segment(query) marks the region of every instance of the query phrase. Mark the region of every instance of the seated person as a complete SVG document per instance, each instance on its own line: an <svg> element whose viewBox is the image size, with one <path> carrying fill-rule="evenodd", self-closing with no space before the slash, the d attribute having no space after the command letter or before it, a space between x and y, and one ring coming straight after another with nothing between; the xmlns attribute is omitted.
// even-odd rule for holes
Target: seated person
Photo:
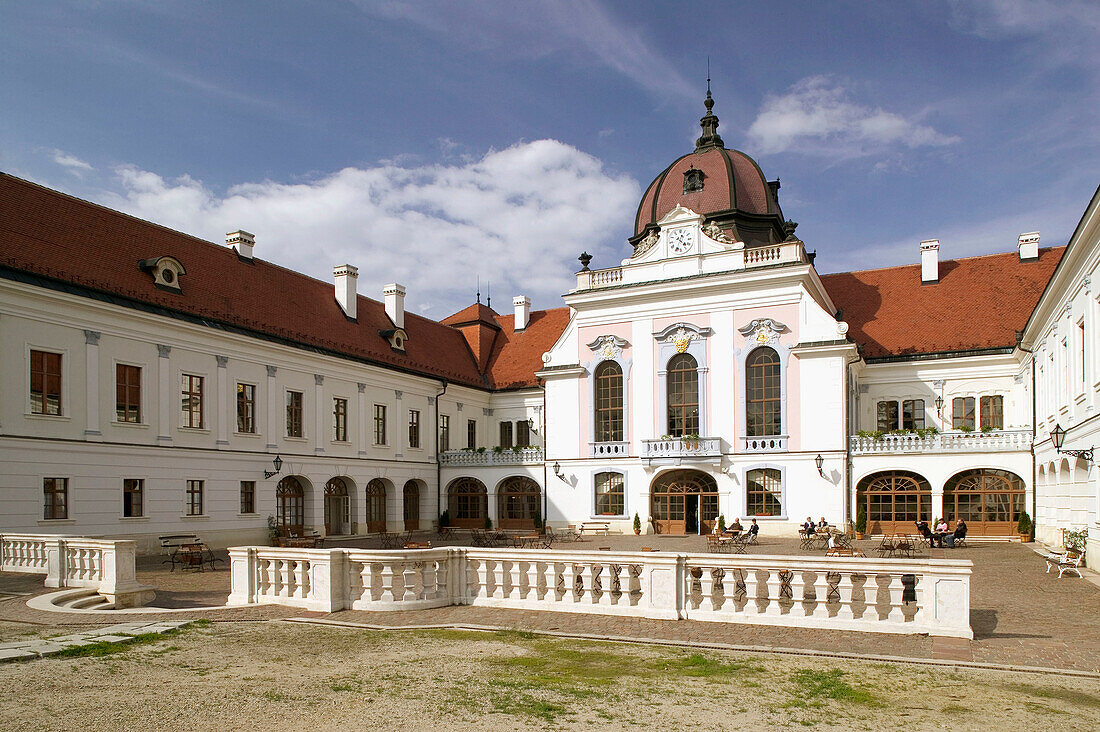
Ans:
<svg viewBox="0 0 1100 732"><path fill-rule="evenodd" d="M923 520L919 520L915 522L919 534L926 539L927 539L934 545L936 539L929 527L927 522Z"/></svg>
<svg viewBox="0 0 1100 732"><path fill-rule="evenodd" d="M808 536L812 535L815 531L815 525L811 517L809 515L806 521L802 526L804 533Z"/></svg>
<svg viewBox="0 0 1100 732"><path fill-rule="evenodd" d="M827 530L830 526L824 517L821 517L820 521L817 526L818 530L821 531Z"/></svg>
<svg viewBox="0 0 1100 732"><path fill-rule="evenodd" d="M735 532L739 532L743 531L743 527L740 521L737 517L734 522L729 526L727 527L727 531Z"/></svg>
<svg viewBox="0 0 1100 732"><path fill-rule="evenodd" d="M965 538L967 533L967 525L962 519L958 519L954 532L950 535L951 539L950 544L953 549L955 543Z"/></svg>
<svg viewBox="0 0 1100 732"><path fill-rule="evenodd" d="M759 526L756 519L754 517L748 530L748 535L750 538L754 538L758 535L759 531Z"/></svg>

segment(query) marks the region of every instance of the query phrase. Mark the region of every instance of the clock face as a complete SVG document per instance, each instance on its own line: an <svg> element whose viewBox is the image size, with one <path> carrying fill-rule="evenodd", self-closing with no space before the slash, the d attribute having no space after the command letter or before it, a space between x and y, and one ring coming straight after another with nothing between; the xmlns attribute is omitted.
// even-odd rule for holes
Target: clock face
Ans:
<svg viewBox="0 0 1100 732"><path fill-rule="evenodd" d="M675 230L669 234L669 248L672 253L680 254L688 251L692 246L694 242L693 232L687 228Z"/></svg>

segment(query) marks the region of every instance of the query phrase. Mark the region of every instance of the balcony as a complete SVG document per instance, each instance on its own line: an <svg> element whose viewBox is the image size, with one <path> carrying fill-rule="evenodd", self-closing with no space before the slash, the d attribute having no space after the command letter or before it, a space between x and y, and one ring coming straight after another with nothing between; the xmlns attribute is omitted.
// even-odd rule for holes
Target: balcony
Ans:
<svg viewBox="0 0 1100 732"><path fill-rule="evenodd" d="M1030 450L1032 443L1031 430L1007 430L984 433L953 432L923 436L916 434L886 434L878 438L873 437L851 436L850 441L852 455L899 454L926 454L989 452L1013 452Z"/></svg>
<svg viewBox="0 0 1100 732"><path fill-rule="evenodd" d="M773 436L749 437L742 437L741 450L742 453L776 453L787 452L788 448L788 435L771 435Z"/></svg>
<svg viewBox="0 0 1100 732"><path fill-rule="evenodd" d="M720 462L722 454L720 438L716 437L688 438L684 437L673 437L669 438L642 440L642 457L649 464L679 465L685 462Z"/></svg>
<svg viewBox="0 0 1100 732"><path fill-rule="evenodd" d="M515 465L538 464L544 462L542 447L528 447L519 449L506 448L498 452L490 449L480 452L473 450L458 450L443 452L440 457L440 464L444 466L510 466Z"/></svg>
<svg viewBox="0 0 1100 732"><path fill-rule="evenodd" d="M629 442L592 442L590 445L590 456L594 458L619 457L626 457L629 453Z"/></svg>

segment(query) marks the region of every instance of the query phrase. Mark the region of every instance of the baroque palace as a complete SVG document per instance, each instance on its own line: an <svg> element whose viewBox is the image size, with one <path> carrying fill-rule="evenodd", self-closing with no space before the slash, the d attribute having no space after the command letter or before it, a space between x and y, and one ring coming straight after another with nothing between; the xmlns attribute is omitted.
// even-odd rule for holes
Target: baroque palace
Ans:
<svg viewBox="0 0 1100 732"><path fill-rule="evenodd" d="M938 241L919 242L920 264L823 275L779 207L779 188L746 153L724 148L709 92L697 146L658 174L639 203L627 257L613 267L590 268L587 254L562 307L537 312L522 295L504 315L479 302L439 322L404 312L405 287L391 283L374 299L356 292L357 268L341 263L327 284L254 257L254 235L236 230L220 246L0 173L0 531L133 537L147 550L161 533L200 532L211 544L267 543L268 521L340 535L435 528L443 512L457 526L517 528L603 520L628 533L637 514L646 533L679 534L709 532L718 518L756 518L764 533L792 534L807 515L837 523L865 514L869 534L910 529L915 519L966 519L972 536L1013 536L1021 510L1035 517L1037 537L1058 543L1061 529L1091 528L1090 552L1098 547L1100 486L1090 451L1098 432L1100 289L1091 282L1100 257L1099 190L1066 246L1039 247L1039 233L1021 234L1010 251L962 259L940 259Z"/></svg>

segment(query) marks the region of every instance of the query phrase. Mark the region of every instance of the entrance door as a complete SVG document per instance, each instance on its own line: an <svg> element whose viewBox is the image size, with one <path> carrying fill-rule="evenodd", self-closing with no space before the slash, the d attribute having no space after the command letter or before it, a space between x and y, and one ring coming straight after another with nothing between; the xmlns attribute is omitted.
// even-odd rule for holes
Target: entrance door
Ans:
<svg viewBox="0 0 1100 732"><path fill-rule="evenodd" d="M381 479L373 479L368 483L365 493L364 518L369 534L386 531L386 485Z"/></svg>
<svg viewBox="0 0 1100 732"><path fill-rule="evenodd" d="M685 498L685 533L692 534L699 534L699 495L687 495Z"/></svg>
<svg viewBox="0 0 1100 732"><path fill-rule="evenodd" d="M337 477L329 480L325 487L324 506L324 522L326 535L341 535L349 533L350 513L350 498L346 483L343 479Z"/></svg>
<svg viewBox="0 0 1100 732"><path fill-rule="evenodd" d="M961 519L966 522L969 535L976 536L1006 536L1015 535L1019 515L1024 509L1025 491L1023 481L1015 474L1005 470L985 469L976 469L957 474L945 483L943 503L944 515L952 529L956 520Z"/></svg>
<svg viewBox="0 0 1100 732"><path fill-rule="evenodd" d="M419 530L419 518L420 508L419 487L415 481L408 481L405 485L403 491L403 509L404 527L406 531L415 531Z"/></svg>
<svg viewBox="0 0 1100 732"><path fill-rule="evenodd" d="M908 534L915 532L915 524L918 520L933 521L931 514L931 486L920 474L904 471L888 471L870 475L861 480L857 487L857 514L862 509L867 517L867 533L876 535L897 533Z"/></svg>

